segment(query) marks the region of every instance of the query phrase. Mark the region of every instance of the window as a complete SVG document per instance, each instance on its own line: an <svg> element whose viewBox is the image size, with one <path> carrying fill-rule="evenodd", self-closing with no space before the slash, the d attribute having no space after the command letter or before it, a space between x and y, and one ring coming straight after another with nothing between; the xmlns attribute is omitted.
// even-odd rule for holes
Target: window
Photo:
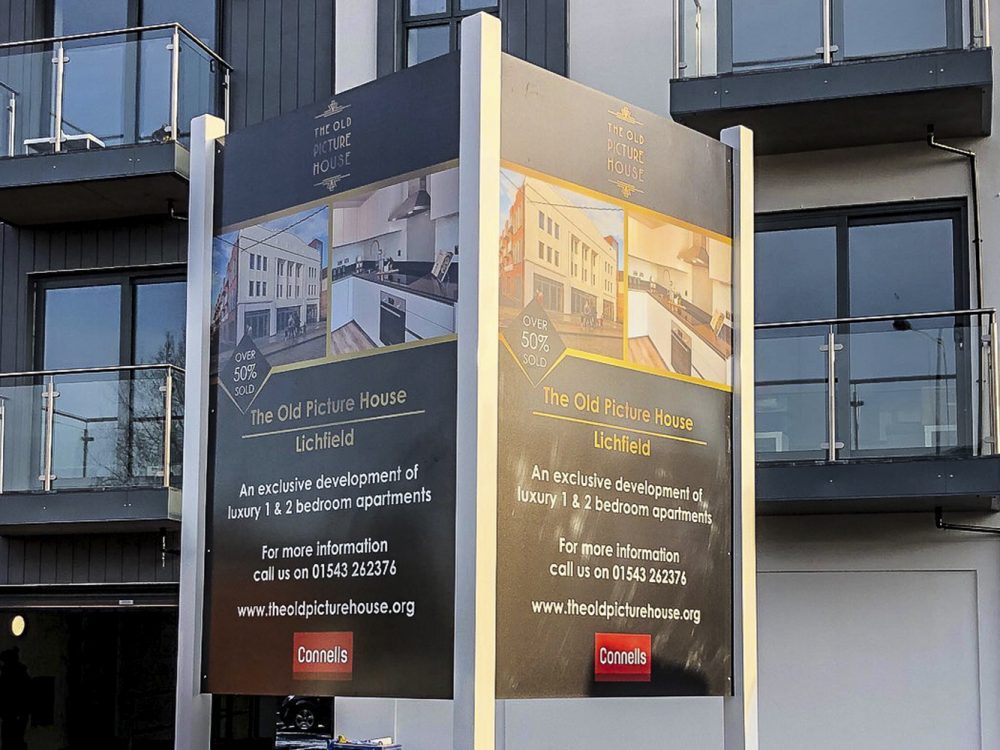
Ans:
<svg viewBox="0 0 1000 750"><path fill-rule="evenodd" d="M557 267L559 266L560 262L560 254L558 249L556 249L554 253L554 262Z"/></svg>
<svg viewBox="0 0 1000 750"><path fill-rule="evenodd" d="M968 316L908 319L907 314L967 309L970 297L964 206L954 201L758 217L756 240L756 318L759 323L899 314L899 320L841 323L832 328L837 344L835 396L840 457L870 457L902 454L911 455L956 451L972 444L974 362L978 324ZM827 359L819 348L825 345L829 326L763 329L757 334L757 433L768 435L765 459L823 457L826 438Z"/></svg>
<svg viewBox="0 0 1000 750"><path fill-rule="evenodd" d="M539 241L538 246L538 258L544 260L545 256L545 245L543 241Z"/></svg>
<svg viewBox="0 0 1000 750"><path fill-rule="evenodd" d="M459 24L464 17L480 11L485 11L499 15L499 1L491 0L403 0L403 27L402 31L404 52L403 58L407 67L432 59L458 49L459 41Z"/></svg>
<svg viewBox="0 0 1000 750"><path fill-rule="evenodd" d="M559 312L563 312L564 288L563 284L548 278L539 274L534 274L534 294L545 310Z"/></svg>
<svg viewBox="0 0 1000 750"><path fill-rule="evenodd" d="M560 238L560 227L558 223L555 223L554 227L555 231L555 238L558 239Z"/></svg>
<svg viewBox="0 0 1000 750"><path fill-rule="evenodd" d="M546 259L548 263L552 263L553 257L552 251L552 247L547 245L546 250Z"/></svg>
<svg viewBox="0 0 1000 750"><path fill-rule="evenodd" d="M548 219L547 217L547 228L546 230L549 235L553 234L553 222L550 216Z"/></svg>
<svg viewBox="0 0 1000 750"><path fill-rule="evenodd" d="M263 263L262 270L266 272L269 269L267 268L268 264L267 262L268 260L267 256L262 256L262 261Z"/></svg>
<svg viewBox="0 0 1000 750"><path fill-rule="evenodd" d="M545 230L545 216L543 212L539 210L538 215L538 224L540 229Z"/></svg>
<svg viewBox="0 0 1000 750"><path fill-rule="evenodd" d="M285 268L285 262L282 258L277 261L277 276L284 276Z"/></svg>
<svg viewBox="0 0 1000 750"><path fill-rule="evenodd" d="M277 298L281 299L284 296L283 293L284 286L279 283L277 286Z"/></svg>

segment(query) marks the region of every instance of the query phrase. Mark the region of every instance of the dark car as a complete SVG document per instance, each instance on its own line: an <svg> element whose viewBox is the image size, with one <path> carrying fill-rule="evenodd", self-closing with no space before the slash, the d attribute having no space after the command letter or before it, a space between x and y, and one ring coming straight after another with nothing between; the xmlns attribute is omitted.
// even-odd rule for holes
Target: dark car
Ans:
<svg viewBox="0 0 1000 750"><path fill-rule="evenodd" d="M332 699L328 698L305 696L288 696L281 701L278 713L278 717L282 725L289 730L304 732L312 732L328 727L332 713Z"/></svg>

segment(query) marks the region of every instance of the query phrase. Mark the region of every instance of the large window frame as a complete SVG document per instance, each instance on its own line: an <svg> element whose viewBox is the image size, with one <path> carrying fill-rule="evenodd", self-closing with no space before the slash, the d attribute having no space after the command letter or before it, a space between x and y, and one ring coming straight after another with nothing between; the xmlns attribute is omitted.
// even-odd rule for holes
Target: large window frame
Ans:
<svg viewBox="0 0 1000 750"><path fill-rule="evenodd" d="M135 329L137 311L136 302L136 287L143 284L186 282L186 275L183 265L168 264L162 267L152 268L141 268L88 272L55 272L38 274L35 279L34 290L34 303L35 309L34 324L30 339L34 343L33 359L35 368L39 370L46 369L44 360L46 323L45 316L47 290L114 285L120 286L119 341L119 356L117 362L108 362L100 365L110 367L134 365L136 348Z"/></svg>
<svg viewBox="0 0 1000 750"><path fill-rule="evenodd" d="M486 12L499 17L500 13L500 0L496 0L490 7L486 7L463 10L461 6L461 0L444 0L446 8L444 12L432 14L411 15L410 10L410 0L396 0L401 3L400 12L400 47L401 53L400 68L408 67L409 50L408 48L409 32L414 29L447 26L449 30L449 51L453 52L459 49L460 43L460 25L465 18L480 12Z"/></svg>
<svg viewBox="0 0 1000 750"><path fill-rule="evenodd" d="M968 209L966 201L945 199L842 207L761 214L756 217L755 232L761 233L774 231L831 228L836 230L836 249L835 278L830 281L836 284L835 318L852 318L850 232L852 228L945 219L952 222L953 310L967 310L972 304L972 277L968 230ZM967 452L964 447L974 445L975 413L976 409L973 382L976 376L975 353L979 344L972 339L976 327L960 328L969 321L955 317L957 349L948 353L954 362L959 415L956 453ZM841 431L856 423L851 393L852 382L851 349L848 345L836 357L837 408L836 419ZM843 431L839 440L846 444L839 454L844 459L886 458L893 455L906 456L918 455L921 451L908 448L893 450L871 450L853 447ZM789 461L818 459L816 454L789 451L774 453L764 460ZM846 341L859 332L859 325L843 324L834 327L836 336ZM770 330L761 334L772 335L807 336L813 328ZM822 313L799 319L808 320L831 317ZM787 318L762 322L790 322ZM940 309L925 312L946 312ZM769 379L761 385L772 384ZM823 332L817 328L817 336Z"/></svg>

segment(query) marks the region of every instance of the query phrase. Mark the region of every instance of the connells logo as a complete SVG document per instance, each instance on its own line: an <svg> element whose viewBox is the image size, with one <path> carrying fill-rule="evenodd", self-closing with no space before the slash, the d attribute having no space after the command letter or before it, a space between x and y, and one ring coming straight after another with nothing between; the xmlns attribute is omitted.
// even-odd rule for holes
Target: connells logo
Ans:
<svg viewBox="0 0 1000 750"><path fill-rule="evenodd" d="M296 632L293 637L292 654L292 677L297 680L351 680L353 676L353 632Z"/></svg>
<svg viewBox="0 0 1000 750"><path fill-rule="evenodd" d="M336 99L333 99L324 111L315 117L315 119L323 119L335 116L343 112L351 107L351 104L343 105L339 104Z"/></svg>
<svg viewBox="0 0 1000 750"><path fill-rule="evenodd" d="M595 633L594 678L596 682L650 682L652 662L651 647L651 635L645 634Z"/></svg>
<svg viewBox="0 0 1000 750"><path fill-rule="evenodd" d="M624 105L618 110L608 110L609 114L621 121L633 125L640 126L643 124L636 119L628 105Z"/></svg>

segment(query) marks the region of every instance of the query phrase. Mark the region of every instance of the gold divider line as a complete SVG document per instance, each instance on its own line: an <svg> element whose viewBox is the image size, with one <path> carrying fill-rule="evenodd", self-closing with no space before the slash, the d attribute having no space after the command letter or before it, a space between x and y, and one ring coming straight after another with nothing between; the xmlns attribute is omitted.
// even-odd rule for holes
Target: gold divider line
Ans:
<svg viewBox="0 0 1000 750"><path fill-rule="evenodd" d="M417 410L406 412L353 419L308 426L288 428L266 432L243 434L242 439L249 439L261 437L272 436L296 432L304 432L332 427L376 421L420 415L424 414L427 410Z"/></svg>
<svg viewBox="0 0 1000 750"><path fill-rule="evenodd" d="M580 424L636 433L651 436L703 446L709 445L706 441L661 433L616 425L578 418L537 411L532 411L533 416L543 417Z"/></svg>

